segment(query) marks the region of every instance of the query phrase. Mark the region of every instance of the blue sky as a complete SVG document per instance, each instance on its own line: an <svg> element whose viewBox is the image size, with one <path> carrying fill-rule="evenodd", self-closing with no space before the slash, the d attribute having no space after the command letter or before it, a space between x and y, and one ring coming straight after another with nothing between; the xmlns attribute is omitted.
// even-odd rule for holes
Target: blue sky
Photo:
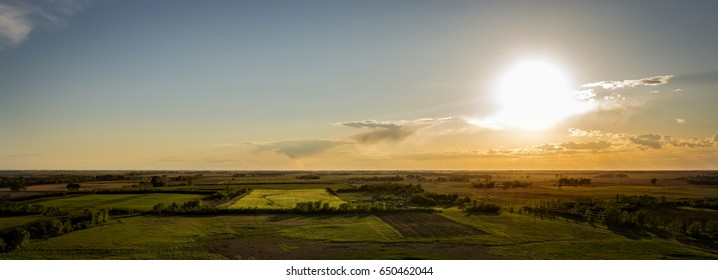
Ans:
<svg viewBox="0 0 718 280"><path fill-rule="evenodd" d="M717 103L718 51L716 4L708 1L428 1L0 1L0 131L0 168L7 169L349 169L360 168L419 169L568 168L589 158L601 158L578 168L715 168L718 163L713 137L718 131L718 119L711 108ZM563 116L539 130L515 128L501 117L512 111L496 105L496 82L514 65L537 58L561 69L571 90L591 90L591 108ZM530 129L534 120L557 109L543 103L535 106L547 109L517 119ZM581 87L599 81L639 81L616 89ZM576 138L569 129L602 132ZM671 158L663 162L630 161L639 155L643 158ZM570 149L604 141L599 149ZM666 77L656 84L643 83L641 78ZM542 100L542 92L532 92L530 83L525 93ZM506 159L497 164L496 153Z"/></svg>

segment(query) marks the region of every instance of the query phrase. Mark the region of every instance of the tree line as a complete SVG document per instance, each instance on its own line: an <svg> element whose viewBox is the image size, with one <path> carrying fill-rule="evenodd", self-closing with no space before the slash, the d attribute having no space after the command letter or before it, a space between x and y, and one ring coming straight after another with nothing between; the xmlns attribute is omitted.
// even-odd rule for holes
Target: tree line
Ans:
<svg viewBox="0 0 718 280"><path fill-rule="evenodd" d="M559 178L558 183L558 187L567 186L571 186L575 187L582 186L589 187L591 182L591 178L567 178L563 177L565 178Z"/></svg>
<svg viewBox="0 0 718 280"><path fill-rule="evenodd" d="M688 236L696 238L703 238L718 239L718 221L711 220L704 222L693 220L688 217L676 218L666 221L651 210L664 209L670 209L681 205L693 203L695 205L701 204L707 201L714 201L718 199L701 199L690 202L683 201L673 202L666 202L665 197L657 197L649 195L638 195L634 196L618 195L613 200L590 198L580 198L573 200L560 200L544 201L536 205L523 207L520 212L534 215L544 218L564 218L581 222L598 223L606 225L609 229L653 232L660 236L669 237L679 237Z"/></svg>
<svg viewBox="0 0 718 280"><path fill-rule="evenodd" d="M472 184L473 188L485 189L500 188L504 189L523 188L529 188L533 186L533 183L531 182L509 181L501 182L487 181L489 182L476 182Z"/></svg>
<svg viewBox="0 0 718 280"><path fill-rule="evenodd" d="M1 230L0 237L5 244L4 250L8 251L18 249L28 244L31 239L41 239L59 236L77 230L85 229L91 227L103 224L109 219L109 212L105 209L85 209L83 213L75 215L62 217L50 217L35 221L24 225Z"/></svg>

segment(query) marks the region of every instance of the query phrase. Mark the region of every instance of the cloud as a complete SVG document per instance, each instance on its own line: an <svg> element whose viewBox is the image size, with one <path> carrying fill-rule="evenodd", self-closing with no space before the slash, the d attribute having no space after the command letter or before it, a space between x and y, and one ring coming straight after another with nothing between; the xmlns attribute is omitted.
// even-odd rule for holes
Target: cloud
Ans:
<svg viewBox="0 0 718 280"><path fill-rule="evenodd" d="M583 130L575 128L569 128L568 130L571 137L597 137L604 136L603 132L599 130Z"/></svg>
<svg viewBox="0 0 718 280"><path fill-rule="evenodd" d="M359 143L364 144L373 144L385 141L394 142L399 142L416 133L422 129L435 125L448 122L455 119L454 117L446 117L442 118L424 118L412 120L384 121L369 120L346 122L340 122L334 123L334 125L365 129L369 129L370 131L353 135L352 138Z"/></svg>
<svg viewBox="0 0 718 280"><path fill-rule="evenodd" d="M681 118L675 118L676 123L681 124L685 123L685 119Z"/></svg>
<svg viewBox="0 0 718 280"><path fill-rule="evenodd" d="M574 150L596 150L607 149L611 147L611 143L610 143L606 141L598 141L594 142L585 142L583 143L569 142L559 145L565 149Z"/></svg>
<svg viewBox="0 0 718 280"><path fill-rule="evenodd" d="M292 159L296 159L313 156L317 155L334 147L341 145L348 144L347 142L330 140L298 140L294 141L286 141L263 144L258 144L255 150L259 152L268 151L272 151L283 154Z"/></svg>
<svg viewBox="0 0 718 280"><path fill-rule="evenodd" d="M335 125L342 126L352 127L357 128L379 128L392 129L400 127L401 125L395 122L385 121L382 122L374 120L362 120L364 121L346 122L341 122L335 123Z"/></svg>
<svg viewBox="0 0 718 280"><path fill-rule="evenodd" d="M655 76L632 80L614 81L603 81L595 82L584 84L580 87L589 88L600 87L604 89L612 90L617 89L628 87L645 86L654 86L667 84L674 75L665 75L661 76Z"/></svg>
<svg viewBox="0 0 718 280"><path fill-rule="evenodd" d="M385 129L381 129L359 134L352 136L357 142L365 144L372 144L380 142L385 140L395 142L401 141L415 133L419 130L419 128L413 127L403 128L405 127L397 127L399 128Z"/></svg>
<svg viewBox="0 0 718 280"><path fill-rule="evenodd" d="M610 145L610 147L605 147L619 151L623 151L635 148L636 146L641 149L651 148L654 149L661 149L666 147L687 148L691 148L712 147L714 143L718 143L718 134L708 138L677 139L667 135L662 136L654 134L635 135L605 132L597 130L583 130L575 128L568 129L570 137L576 137L593 138Z"/></svg>
<svg viewBox="0 0 718 280"><path fill-rule="evenodd" d="M629 136L629 140L633 143L640 146L653 148L654 149L661 149L662 147L661 141L661 137L660 135L650 134L645 134L647 135L633 136Z"/></svg>
<svg viewBox="0 0 718 280"><path fill-rule="evenodd" d="M8 3L0 3L0 49L5 47L18 45L25 41L33 29L42 24L61 25L65 23L65 18L70 16L89 6L92 0L36 0L34 1L8 1Z"/></svg>

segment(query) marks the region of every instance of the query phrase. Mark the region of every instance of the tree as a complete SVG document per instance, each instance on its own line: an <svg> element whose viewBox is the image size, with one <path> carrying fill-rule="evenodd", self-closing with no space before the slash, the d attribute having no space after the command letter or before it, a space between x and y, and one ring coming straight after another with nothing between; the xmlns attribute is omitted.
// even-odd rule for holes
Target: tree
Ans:
<svg viewBox="0 0 718 280"><path fill-rule="evenodd" d="M696 222L691 223L687 230L687 232L690 236L694 237L698 237L702 236L703 231L702 230L702 226L701 222L696 221Z"/></svg>
<svg viewBox="0 0 718 280"><path fill-rule="evenodd" d="M621 222L621 218L622 212L619 208L615 207L610 207L603 212L603 218L604 222L607 226L612 227L619 226Z"/></svg>
<svg viewBox="0 0 718 280"><path fill-rule="evenodd" d="M26 190L26 186L23 185L18 183L16 183L11 185L10 186L10 190L13 191L22 191Z"/></svg>
<svg viewBox="0 0 718 280"><path fill-rule="evenodd" d="M704 232L713 238L718 238L718 221L712 220L713 221L708 221L705 226Z"/></svg>
<svg viewBox="0 0 718 280"><path fill-rule="evenodd" d="M153 187L163 187L167 186L167 184L165 178L158 176L153 176L150 182Z"/></svg>
<svg viewBox="0 0 718 280"><path fill-rule="evenodd" d="M658 179L656 178L652 178L651 180L651 184L655 186L657 182Z"/></svg>
<svg viewBox="0 0 718 280"><path fill-rule="evenodd" d="M73 191L79 191L80 187L80 184L78 183L68 183L66 186L67 190L72 192Z"/></svg>
<svg viewBox="0 0 718 280"><path fill-rule="evenodd" d="M22 247L29 243L30 237L30 233L23 228L18 227L13 229L5 236L3 238L7 250L13 250L18 249Z"/></svg>
<svg viewBox="0 0 718 280"><path fill-rule="evenodd" d="M666 226L666 230L674 236L678 236L682 235L684 231L683 228L683 222L677 219L672 221Z"/></svg>

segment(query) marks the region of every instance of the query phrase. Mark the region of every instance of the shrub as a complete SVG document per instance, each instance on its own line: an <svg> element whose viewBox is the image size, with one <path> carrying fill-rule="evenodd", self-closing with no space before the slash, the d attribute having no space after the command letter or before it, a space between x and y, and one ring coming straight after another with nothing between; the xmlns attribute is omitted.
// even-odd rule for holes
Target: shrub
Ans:
<svg viewBox="0 0 718 280"><path fill-rule="evenodd" d="M415 194L410 197L409 201L410 203L422 206L436 206L437 202L433 199L425 196L426 195L420 194Z"/></svg>
<svg viewBox="0 0 718 280"><path fill-rule="evenodd" d="M464 212L471 213L499 213L501 209L501 206L497 204L483 202L473 201L472 203L464 207Z"/></svg>

